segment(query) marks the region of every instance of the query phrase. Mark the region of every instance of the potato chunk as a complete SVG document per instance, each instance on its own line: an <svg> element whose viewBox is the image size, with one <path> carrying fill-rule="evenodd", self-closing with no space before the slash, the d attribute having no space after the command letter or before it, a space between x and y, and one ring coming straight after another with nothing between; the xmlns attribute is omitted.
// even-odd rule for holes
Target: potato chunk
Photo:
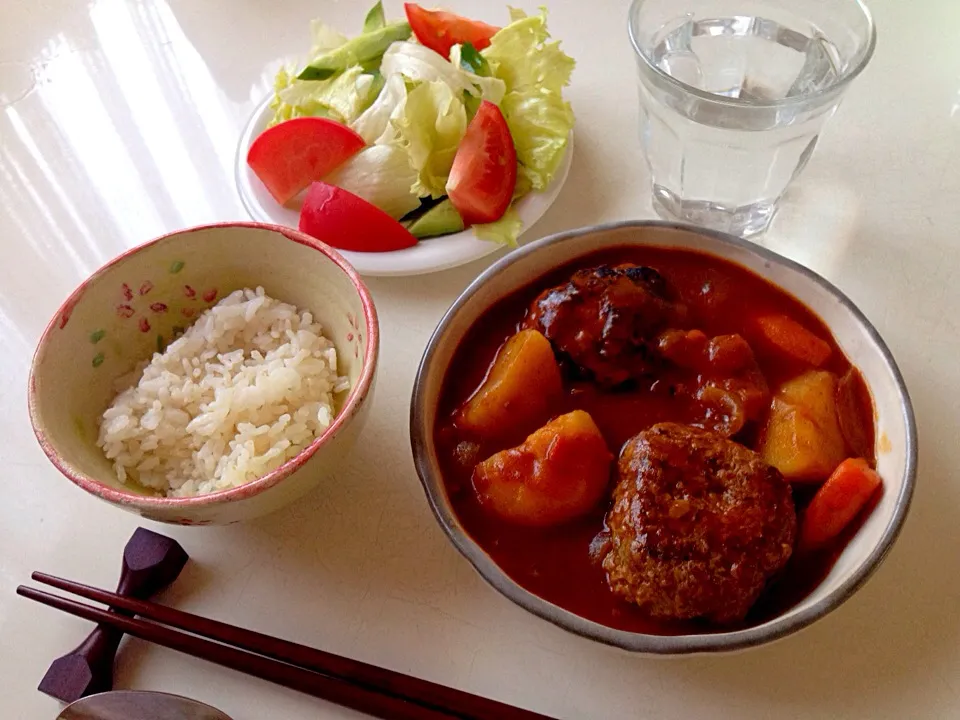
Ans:
<svg viewBox="0 0 960 720"><path fill-rule="evenodd" d="M500 350L492 367L484 381L458 412L455 421L459 428L486 440L508 438L517 442L549 419L563 390L560 370L549 342L539 331L528 329L519 332L510 338Z"/></svg>
<svg viewBox="0 0 960 720"><path fill-rule="evenodd" d="M838 423L836 399L837 379L833 373L822 371L811 371L789 381L780 388L774 397L761 448L761 455L764 461L778 469L787 479L798 482L823 482L846 457L844 440Z"/></svg>
<svg viewBox="0 0 960 720"><path fill-rule="evenodd" d="M473 475L473 486L482 505L508 521L524 525L543 526L558 524L588 512L600 501L608 487L612 456L599 430L588 413L577 410L553 420L531 434L522 445L499 452L476 466Z"/></svg>

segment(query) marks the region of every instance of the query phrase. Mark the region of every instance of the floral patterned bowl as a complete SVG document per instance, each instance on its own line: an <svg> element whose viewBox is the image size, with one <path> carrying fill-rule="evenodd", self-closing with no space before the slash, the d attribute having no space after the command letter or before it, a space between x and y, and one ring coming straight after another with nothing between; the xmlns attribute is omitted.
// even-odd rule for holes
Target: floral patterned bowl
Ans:
<svg viewBox="0 0 960 720"><path fill-rule="evenodd" d="M336 251L295 230L260 223L231 223L196 227L166 235L126 252L97 271L68 298L43 333L33 361L28 391L30 417L39 443L56 468L76 485L114 505L157 521L187 525L226 524L270 512L306 494L337 466L363 427L372 397L379 345L378 319L370 294L354 270ZM196 497L167 498L118 482L111 464L96 445L100 416L115 395L115 381L184 330L198 314L235 289L262 286L267 294L311 311L338 350L339 371L351 379L351 388L330 428L293 459L268 474L242 486Z"/></svg>

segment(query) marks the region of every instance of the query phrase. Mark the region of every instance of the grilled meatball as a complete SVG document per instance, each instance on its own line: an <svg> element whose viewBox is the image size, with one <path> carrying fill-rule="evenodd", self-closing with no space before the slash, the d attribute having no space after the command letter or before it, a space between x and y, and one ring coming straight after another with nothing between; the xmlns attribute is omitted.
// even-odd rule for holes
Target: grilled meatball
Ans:
<svg viewBox="0 0 960 720"><path fill-rule="evenodd" d="M674 326L684 314L682 307L668 299L665 280L654 269L635 265L601 266L576 271L567 283L547 290L534 301L527 315L526 327L537 329L549 339L557 351L591 375L600 385L615 386L650 372L653 368L656 356L657 333L665 328Z"/></svg>
<svg viewBox="0 0 960 720"><path fill-rule="evenodd" d="M777 470L765 464L756 453L713 432L672 423L661 423L633 437L624 444L619 461L619 479L606 520L610 543L602 561L610 588L617 595L640 606L655 618L674 619L705 618L721 624L743 619L771 577L783 568L791 555L798 523L789 485Z"/></svg>

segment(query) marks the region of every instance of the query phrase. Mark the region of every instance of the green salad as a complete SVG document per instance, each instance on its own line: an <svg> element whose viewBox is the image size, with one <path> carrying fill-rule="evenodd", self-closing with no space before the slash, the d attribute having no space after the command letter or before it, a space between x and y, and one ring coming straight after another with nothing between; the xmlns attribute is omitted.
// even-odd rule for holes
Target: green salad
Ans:
<svg viewBox="0 0 960 720"><path fill-rule="evenodd" d="M407 3L405 21L387 21L380 1L368 13L361 34L351 39L317 19L311 26L313 44L305 62L278 70L270 127L295 118L322 117L347 126L363 139L363 147L321 180L367 201L397 220L419 239L473 227L478 237L513 246L523 226L515 210L516 201L532 191L543 190L551 183L564 157L574 123L573 112L563 96L575 63L548 37L546 8L531 16L511 7L508 24L501 28L441 11L432 11ZM466 182L455 182L466 201L451 203L451 172L459 152L463 156L466 133L485 102L496 106L509 131L514 151L498 154L488 165L502 164L515 151L515 168L509 168L510 193L501 216L485 223L487 196L505 192L508 180L493 176L465 190ZM493 172L487 167L457 159L474 174ZM486 135L474 133L481 144Z"/></svg>

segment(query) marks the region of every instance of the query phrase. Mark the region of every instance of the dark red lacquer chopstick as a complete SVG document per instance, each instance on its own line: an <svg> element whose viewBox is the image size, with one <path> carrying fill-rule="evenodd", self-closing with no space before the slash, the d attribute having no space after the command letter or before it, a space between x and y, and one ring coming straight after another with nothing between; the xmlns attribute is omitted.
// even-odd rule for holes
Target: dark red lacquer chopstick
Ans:
<svg viewBox="0 0 960 720"><path fill-rule="evenodd" d="M155 622L118 618L116 624L130 634L339 703L366 712L388 718L461 718L465 720L496 718L506 720L551 720L546 716L407 675L153 603L122 597L107 591L41 573L33 573L33 580L134 613ZM19 594L85 618L101 621L100 614L116 617L96 608L21 586ZM404 709L363 707L357 703L366 701L364 693L411 706L413 714L404 714ZM312 689L318 677L325 681L319 692ZM179 628L194 634L184 635L171 628ZM327 690L333 691L341 700L331 696ZM348 686L353 692L339 686Z"/></svg>
<svg viewBox="0 0 960 720"><path fill-rule="evenodd" d="M292 665L175 630L154 622L129 618L28 587L21 586L16 590L20 595L85 619L119 628L127 634L279 684L384 719L396 718L404 720L449 720L458 716L404 700Z"/></svg>

